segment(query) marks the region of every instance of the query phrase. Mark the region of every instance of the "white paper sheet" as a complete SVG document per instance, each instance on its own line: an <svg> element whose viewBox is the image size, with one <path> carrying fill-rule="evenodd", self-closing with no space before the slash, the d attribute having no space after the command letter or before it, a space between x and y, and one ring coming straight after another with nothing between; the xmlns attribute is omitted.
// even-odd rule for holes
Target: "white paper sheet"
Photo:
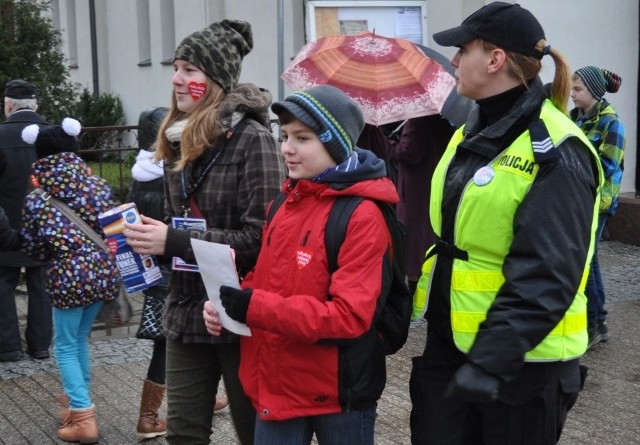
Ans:
<svg viewBox="0 0 640 445"><path fill-rule="evenodd" d="M196 239L192 239L191 243L209 299L219 314L222 326L230 331L240 335L251 336L250 328L245 324L237 321L228 316L221 303L219 292L220 285L223 285L240 288L239 280L233 259L233 252L229 245L210 242Z"/></svg>

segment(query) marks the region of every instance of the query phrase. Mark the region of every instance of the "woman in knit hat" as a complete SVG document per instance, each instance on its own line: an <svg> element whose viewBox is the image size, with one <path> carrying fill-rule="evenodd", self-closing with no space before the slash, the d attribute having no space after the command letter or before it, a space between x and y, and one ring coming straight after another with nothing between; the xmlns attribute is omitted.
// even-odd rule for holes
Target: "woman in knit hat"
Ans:
<svg viewBox="0 0 640 445"><path fill-rule="evenodd" d="M41 127L35 124L24 128L22 135L25 142L34 144L38 159L32 166L33 184L45 193L31 192L25 197L21 233L24 240L24 250L32 259L49 263L45 281L53 309L54 351L64 395L59 397L61 426L57 434L63 441L87 443L97 442L99 437L96 419L96 409L91 397L91 361L89 351L89 337L92 326L104 303L115 298L120 288L120 278L114 259L100 247L79 227L50 202L49 196L59 199L78 215L88 225L99 234L104 235L97 215L118 205L114 193L103 178L92 175L87 165L77 153L78 145L76 138L80 131L79 121L67 118L61 124Z"/></svg>
<svg viewBox="0 0 640 445"><path fill-rule="evenodd" d="M224 286L220 287L220 298L228 316L249 325L253 335L242 339L241 381L257 412L255 444L310 444L314 435L320 445L373 445L377 402L384 388L386 380L384 343L375 321L382 289L389 285L390 263L385 255L391 248L390 234L377 202L396 204L399 199L393 183L386 176L385 163L370 151L354 147L365 123L359 105L334 86L323 85L294 93L281 102L273 103L272 110L279 117L283 140L281 151L289 169L289 177L282 186L281 203L265 228L262 245L255 270L242 284L242 290ZM336 270L329 266L329 247L325 245L325 231L330 211L341 197L363 197L349 219L348 229L339 251ZM219 316L207 301L205 319L210 332L216 336L220 331Z"/></svg>
<svg viewBox="0 0 640 445"><path fill-rule="evenodd" d="M621 87L622 78L611 71L593 66L586 66L575 71L572 77L571 97L576 107L569 114L591 142L598 152L603 168L605 181L600 194L601 198L596 236L596 243L587 284L589 348L602 341L607 341L609 337L606 321L605 294L598 256L598 244L608 219L614 215L618 206L618 199L623 173L623 159L626 139L624 126L615 109L604 97L605 93L615 93Z"/></svg>
<svg viewBox="0 0 640 445"><path fill-rule="evenodd" d="M285 174L285 169L269 126L270 93L251 84L238 84L243 57L252 50L253 42L250 24L243 21L223 20L185 37L175 50L171 104L168 114L161 125L156 143L156 159L164 161L165 206L169 223L143 216L143 224L126 226L127 241L136 252L179 258L184 262L174 262L165 308L164 325L167 342L166 378L168 410L167 442L171 444L209 444L212 428L213 405L220 375L224 380L236 431L242 444L253 444L255 413L238 380L240 353L238 336L226 331L219 338L208 335L203 318L203 304L208 298L200 273L184 270L181 264L195 264L195 258L191 246L191 238L227 244L234 250L237 270L241 280L254 265L258 254L267 203L276 195ZM202 230L181 230L180 218L196 218Z"/></svg>
<svg viewBox="0 0 640 445"><path fill-rule="evenodd" d="M156 161L153 145L157 137L159 127L169 109L165 107L156 107L142 111L139 118L138 144L141 148L131 169L132 183L128 200L135 203L140 213L158 220L164 220L164 176L163 161ZM153 339L152 353L143 386L139 415L135 434L143 440L167 434L166 419L159 418L159 411L166 387L166 339L162 333L160 337ZM162 302L163 307L166 299L171 271L171 258L158 257L161 271L164 281L160 284L144 290L146 308L147 298ZM219 411L229 405L227 395L216 396L214 411ZM144 328L148 320L141 316L140 327Z"/></svg>

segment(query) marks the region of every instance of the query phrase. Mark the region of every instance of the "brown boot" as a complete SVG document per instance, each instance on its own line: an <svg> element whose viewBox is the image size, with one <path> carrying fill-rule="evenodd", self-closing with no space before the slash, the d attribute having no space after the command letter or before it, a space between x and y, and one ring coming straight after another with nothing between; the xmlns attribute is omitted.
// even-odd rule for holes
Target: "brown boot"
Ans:
<svg viewBox="0 0 640 445"><path fill-rule="evenodd" d="M58 437L64 441L69 442L79 442L82 444L90 444L98 442L99 436L96 421L96 417L95 406L88 408L78 409L71 408L66 422L58 429Z"/></svg>
<svg viewBox="0 0 640 445"><path fill-rule="evenodd" d="M162 402L165 389L166 386L155 383L149 380L144 380L139 419L138 421L136 435L141 438L147 439L163 435L167 433L167 424L166 420L158 418L158 411Z"/></svg>
<svg viewBox="0 0 640 445"><path fill-rule="evenodd" d="M61 425L65 424L69 416L70 410L69 405L70 401L68 396L64 393L56 397L56 399L58 410L58 418Z"/></svg>

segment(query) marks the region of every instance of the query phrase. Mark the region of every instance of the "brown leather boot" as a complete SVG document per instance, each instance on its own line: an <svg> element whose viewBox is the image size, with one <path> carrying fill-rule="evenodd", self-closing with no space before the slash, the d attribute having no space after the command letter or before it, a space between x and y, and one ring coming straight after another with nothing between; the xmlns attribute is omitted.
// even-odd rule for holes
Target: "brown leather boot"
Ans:
<svg viewBox="0 0 640 445"><path fill-rule="evenodd" d="M147 439L167 434L167 424L166 420L158 418L158 411L162 402L166 385L161 385L146 379L144 382L141 400L140 413L136 433L137 437Z"/></svg>
<svg viewBox="0 0 640 445"><path fill-rule="evenodd" d="M69 397L64 393L56 397L56 399L58 410L58 418L62 426L66 422L70 412L69 404L70 402Z"/></svg>
<svg viewBox="0 0 640 445"><path fill-rule="evenodd" d="M96 419L95 406L88 408L76 409L71 408L67 420L58 430L58 437L64 441L69 442L79 442L82 444L90 444L98 442L99 437Z"/></svg>

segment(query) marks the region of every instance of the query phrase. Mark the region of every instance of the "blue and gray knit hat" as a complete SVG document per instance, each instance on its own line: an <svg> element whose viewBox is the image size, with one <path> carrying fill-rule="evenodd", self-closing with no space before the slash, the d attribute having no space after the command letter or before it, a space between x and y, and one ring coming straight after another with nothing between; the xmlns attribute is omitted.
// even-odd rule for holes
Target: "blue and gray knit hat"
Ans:
<svg viewBox="0 0 640 445"><path fill-rule="evenodd" d="M587 66L576 70L575 75L579 77L596 100L601 100L605 92L616 93L621 85L622 79L619 75L608 70L599 68L594 66Z"/></svg>
<svg viewBox="0 0 640 445"><path fill-rule="evenodd" d="M364 117L359 105L338 88L327 85L323 85L310 88L305 91L294 92L282 102L272 103L271 110L278 116L285 111L312 129L318 136L333 160L338 164L346 160L351 154L364 127Z"/></svg>

